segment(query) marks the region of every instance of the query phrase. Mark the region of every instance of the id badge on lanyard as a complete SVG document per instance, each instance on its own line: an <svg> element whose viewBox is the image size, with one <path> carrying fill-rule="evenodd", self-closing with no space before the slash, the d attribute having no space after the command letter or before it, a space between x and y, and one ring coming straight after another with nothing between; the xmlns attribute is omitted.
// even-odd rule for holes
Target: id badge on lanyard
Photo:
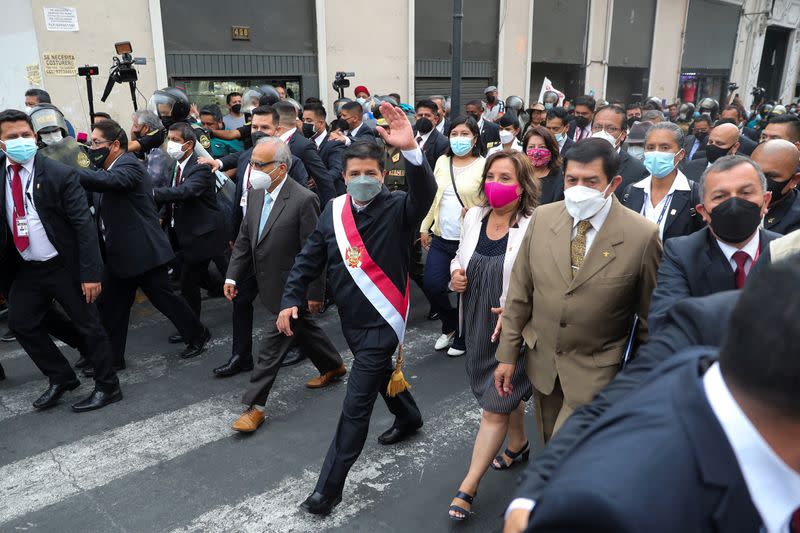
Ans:
<svg viewBox="0 0 800 533"><path fill-rule="evenodd" d="M249 187L249 179L251 168L248 163L248 167L243 186L242 195L240 202L240 206L245 210L247 206Z"/></svg>

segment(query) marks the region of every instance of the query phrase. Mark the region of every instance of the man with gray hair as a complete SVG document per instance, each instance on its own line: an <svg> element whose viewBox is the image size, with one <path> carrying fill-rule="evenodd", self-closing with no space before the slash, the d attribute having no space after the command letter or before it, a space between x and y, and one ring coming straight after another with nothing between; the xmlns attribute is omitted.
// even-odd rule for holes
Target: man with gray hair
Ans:
<svg viewBox="0 0 800 533"><path fill-rule="evenodd" d="M656 287L651 299L648 321L653 334L657 333L671 307L676 303L688 297L703 296L727 290L741 289L754 263L774 239L781 235L759 228L768 208L772 193L767 191L765 176L758 165L746 157L734 155L720 158L703 173L699 183L702 202L695 207L708 225L704 228L686 236L672 238L665 242L662 262L659 268Z"/></svg>
<svg viewBox="0 0 800 533"><path fill-rule="evenodd" d="M428 98L436 104L438 109L439 119L438 123L436 124L436 128L440 133L445 134L447 130L449 125L449 121L446 116L448 108L446 98L442 95L433 95Z"/></svg>
<svg viewBox="0 0 800 533"><path fill-rule="evenodd" d="M154 186L159 187L168 186L171 179L170 167L173 161L167 155L162 147L167 134L158 115L149 110L141 109L132 114L132 124L128 146L129 152L133 153L138 159L144 161Z"/></svg>
<svg viewBox="0 0 800 533"><path fill-rule="evenodd" d="M287 177L292 163L292 155L287 144L276 137L265 137L258 141L252 152L250 160L250 189L247 201L248 207L235 242L224 287L225 297L232 301L238 296L237 284L251 275L251 267L255 264L255 275L261 300L267 310L262 344L254 367L252 361L232 361L243 370L252 370L249 384L241 400L248 408L233 424L233 429L242 432L253 432L264 422L267 398L281 364L295 341L320 372L320 376L307 383L308 388L322 388L347 373L340 355L314 317L322 309L324 297L325 274L320 275L310 286L307 293L307 305L301 310L292 326L299 329L299 335L290 338L279 331L276 324L285 282L295 258L316 226L320 211L318 196Z"/></svg>

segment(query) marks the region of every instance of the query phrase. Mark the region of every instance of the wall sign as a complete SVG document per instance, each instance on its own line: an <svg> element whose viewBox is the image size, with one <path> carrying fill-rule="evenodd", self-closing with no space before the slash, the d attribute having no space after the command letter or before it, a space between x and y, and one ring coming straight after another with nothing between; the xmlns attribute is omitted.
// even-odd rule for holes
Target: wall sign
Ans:
<svg viewBox="0 0 800 533"><path fill-rule="evenodd" d="M74 54L70 53L44 53L42 56L45 75L52 76L77 76L77 71L76 58Z"/></svg>
<svg viewBox="0 0 800 533"><path fill-rule="evenodd" d="M47 31L54 31L75 32L79 31L79 26L78 22L77 9L73 7L44 7L44 14Z"/></svg>
<svg viewBox="0 0 800 533"><path fill-rule="evenodd" d="M241 40L250 41L250 26L232 26L231 29L232 40Z"/></svg>

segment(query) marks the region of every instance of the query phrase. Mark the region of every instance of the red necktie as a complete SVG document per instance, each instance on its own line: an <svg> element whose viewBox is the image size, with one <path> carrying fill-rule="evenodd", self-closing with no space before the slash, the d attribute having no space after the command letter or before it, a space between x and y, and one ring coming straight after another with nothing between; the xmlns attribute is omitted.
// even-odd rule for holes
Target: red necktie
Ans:
<svg viewBox="0 0 800 533"><path fill-rule="evenodd" d="M17 219L24 219L26 214L20 172L22 165L18 164L11 164L10 166L13 172L12 183L12 196L14 204L13 225L12 232L14 242L19 252L22 252L29 247L29 236L17 236Z"/></svg>
<svg viewBox="0 0 800 533"><path fill-rule="evenodd" d="M176 186L180 185L181 181L181 167L179 163L177 166L175 181L175 184Z"/></svg>
<svg viewBox="0 0 800 533"><path fill-rule="evenodd" d="M790 533L800 533L800 508L798 508L792 515L790 522Z"/></svg>
<svg viewBox="0 0 800 533"><path fill-rule="evenodd" d="M745 269L745 265L747 261L750 257L746 252L739 250L732 255L733 259L737 266L735 273L735 283L737 289L741 289L744 285L747 275Z"/></svg>

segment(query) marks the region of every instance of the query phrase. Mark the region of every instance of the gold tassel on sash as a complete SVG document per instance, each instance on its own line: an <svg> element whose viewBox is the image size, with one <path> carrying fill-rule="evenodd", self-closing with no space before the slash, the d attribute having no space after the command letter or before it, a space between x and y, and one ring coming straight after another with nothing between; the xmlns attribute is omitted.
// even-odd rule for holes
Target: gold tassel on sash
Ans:
<svg viewBox="0 0 800 533"><path fill-rule="evenodd" d="M387 386L387 395L390 397L394 397L398 394L410 388L410 384L405 380L402 370L404 360L403 357L403 345L399 344L398 353L396 359L396 365Z"/></svg>

